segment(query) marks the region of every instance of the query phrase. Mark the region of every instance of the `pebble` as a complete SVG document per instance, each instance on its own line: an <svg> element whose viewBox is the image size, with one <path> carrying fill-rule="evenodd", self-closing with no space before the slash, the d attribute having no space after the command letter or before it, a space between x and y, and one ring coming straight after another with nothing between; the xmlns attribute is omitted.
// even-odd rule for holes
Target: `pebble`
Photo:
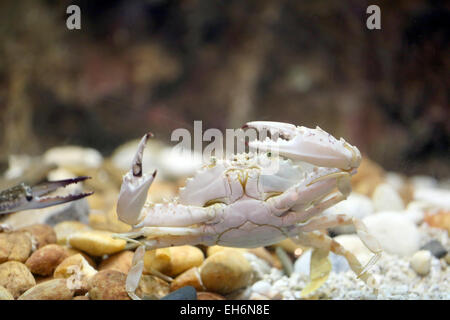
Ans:
<svg viewBox="0 0 450 320"><path fill-rule="evenodd" d="M197 293L194 287L188 286L184 287L170 293L162 298L160 299L163 300L197 300Z"/></svg>
<svg viewBox="0 0 450 320"><path fill-rule="evenodd" d="M447 252L447 251L440 242L436 240L431 240L433 241L429 241L428 243L421 247L421 250L426 250L430 251L433 255L439 259L446 256Z"/></svg>
<svg viewBox="0 0 450 320"><path fill-rule="evenodd" d="M340 202L334 206L324 211L324 214L330 214L335 215L340 214L344 214L350 217L353 217L361 220L367 216L371 215L374 211L374 206L370 198L364 195L353 192L349 195L347 199ZM353 225L347 225L343 226L337 226L330 229L336 234L342 234L355 233L355 229Z"/></svg>
<svg viewBox="0 0 450 320"><path fill-rule="evenodd" d="M367 217L362 221L367 227L370 233L377 239L383 250L393 254L396 254L402 256L408 256L413 254L420 249L420 232L414 223L406 216L398 212L385 211Z"/></svg>
<svg viewBox="0 0 450 320"><path fill-rule="evenodd" d="M74 290L70 289L66 284L66 280L62 279L54 279L47 281L43 282L29 289L20 296L17 300L71 300L74 294Z"/></svg>
<svg viewBox="0 0 450 320"><path fill-rule="evenodd" d="M55 225L53 228L56 234L57 242L59 244L64 245L68 243L68 238L72 235L79 232L87 231L91 230L89 226L78 221L64 221Z"/></svg>
<svg viewBox="0 0 450 320"><path fill-rule="evenodd" d="M311 258L312 250L307 250L298 258L297 259L294 264L294 272L297 273L304 274L308 276L309 276L310 272L310 262Z"/></svg>
<svg viewBox="0 0 450 320"><path fill-rule="evenodd" d="M127 250L115 254L110 256L104 260L99 264L98 269L100 271L110 269L119 271L124 273L128 273L131 267L134 254L134 252L129 250Z"/></svg>
<svg viewBox="0 0 450 320"><path fill-rule="evenodd" d="M204 291L205 287L203 286L199 271L197 267L193 267L179 275L171 282L170 287L171 291L174 291L181 288L185 286L190 286L194 287L197 291Z"/></svg>
<svg viewBox="0 0 450 320"><path fill-rule="evenodd" d="M69 237L68 243L73 247L89 254L93 256L100 256L113 254L118 252L124 250L126 245L126 241L122 239L116 239L112 238L112 233L104 231L86 231L73 234Z"/></svg>
<svg viewBox="0 0 450 320"><path fill-rule="evenodd" d="M64 259L56 268L53 274L53 278L61 278L66 279L71 283L71 287L74 289L76 294L83 294L87 292L89 288L89 281L93 276L97 274L97 270L92 267L84 257L82 254L75 254Z"/></svg>
<svg viewBox="0 0 450 320"><path fill-rule="evenodd" d="M77 146L61 146L52 148L46 151L43 156L44 160L48 163L53 163L61 167L70 169L75 168L79 170L81 168L99 168L103 162L103 158L99 151L91 148L85 148Z"/></svg>
<svg viewBox="0 0 450 320"><path fill-rule="evenodd" d="M431 255L430 251L424 250L420 250L413 255L411 259L411 266L416 273L422 276L426 276L430 272L431 266Z"/></svg>
<svg viewBox="0 0 450 320"><path fill-rule="evenodd" d="M221 294L227 294L239 289L243 288L249 285L252 279L252 269L250 264L240 251L229 249L227 250L223 250L208 257L200 267L200 275L203 284L208 291Z"/></svg>
<svg viewBox="0 0 450 320"><path fill-rule="evenodd" d="M17 232L0 233L0 263L7 261L16 261L25 262L31 253L32 247L32 240L30 236L27 232L15 231Z"/></svg>
<svg viewBox="0 0 450 320"><path fill-rule="evenodd" d="M11 261L0 264L0 286L2 286L6 289L12 294L15 299L19 297L23 293L30 288L36 285L35 279L32 274L27 267L23 263L15 261Z"/></svg>
<svg viewBox="0 0 450 320"><path fill-rule="evenodd" d="M425 202L437 208L441 208L446 210L450 210L450 190L439 188L417 187L414 193L414 199Z"/></svg>
<svg viewBox="0 0 450 320"><path fill-rule="evenodd" d="M89 295L90 299L95 300L130 300L130 297L129 297L125 287L127 274L114 270L104 270L99 272L90 279L88 284L89 288Z"/></svg>
<svg viewBox="0 0 450 320"><path fill-rule="evenodd" d="M0 300L14 300L14 298L12 294L4 287L0 285Z"/></svg>
<svg viewBox="0 0 450 320"><path fill-rule="evenodd" d="M25 231L29 232L32 236L36 244L36 249L39 249L49 244L53 244L56 243L56 234L52 227L48 225L44 224L35 224L21 229L18 231Z"/></svg>
<svg viewBox="0 0 450 320"><path fill-rule="evenodd" d="M252 268L253 272L253 276L254 280L258 280L263 278L265 274L269 273L271 268L269 264L264 260L249 252L244 251L242 254L247 260L250 264Z"/></svg>
<svg viewBox="0 0 450 320"><path fill-rule="evenodd" d="M183 272L192 268L200 266L204 260L204 254L199 248L188 245L183 246L179 246L161 249L147 251L144 257L144 265L146 270L153 269L171 277L175 277Z"/></svg>
<svg viewBox="0 0 450 320"><path fill-rule="evenodd" d="M374 208L376 212L385 211L402 211L405 207L405 206L401 197L394 187L386 183L382 183L377 186L372 196L372 199Z"/></svg>
<svg viewBox="0 0 450 320"><path fill-rule="evenodd" d="M426 213L424 219L425 222L430 226L437 228L443 229L450 233L450 211L448 210L440 210L436 212L432 211Z"/></svg>
<svg viewBox="0 0 450 320"><path fill-rule="evenodd" d="M197 300L225 300L226 298L221 295L215 293L209 292L197 292Z"/></svg>
<svg viewBox="0 0 450 320"><path fill-rule="evenodd" d="M141 297L145 296L152 299L160 299L169 294L170 290L170 284L165 281L155 276L151 275L142 275L139 284L138 288L136 290L136 294Z"/></svg>
<svg viewBox="0 0 450 320"><path fill-rule="evenodd" d="M64 259L68 257L66 250L62 246L55 244L49 244L39 249L32 254L27 260L25 264L30 270L34 274L42 276L47 276L53 274L55 269Z"/></svg>

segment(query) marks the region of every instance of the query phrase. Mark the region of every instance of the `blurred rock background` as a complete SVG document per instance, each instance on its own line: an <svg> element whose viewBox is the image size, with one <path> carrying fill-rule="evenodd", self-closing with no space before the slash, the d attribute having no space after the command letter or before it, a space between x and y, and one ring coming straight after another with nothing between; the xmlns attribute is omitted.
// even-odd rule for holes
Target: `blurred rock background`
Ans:
<svg viewBox="0 0 450 320"><path fill-rule="evenodd" d="M203 128L237 128L249 120L284 121L307 126L318 126L338 137L342 136L388 170L446 178L450 177L449 154L450 123L449 118L449 30L450 14L448 2L432 0L364 1L228 0L67 1L1 0L0 6L0 154L3 164L11 154L41 154L52 146L70 144L94 147L107 156L122 143L151 131L162 141L169 142L171 131L181 127L193 130L193 120L203 120ZM66 29L66 7L75 3L81 7L82 30ZM381 30L366 29L366 7L375 3L381 7Z"/></svg>

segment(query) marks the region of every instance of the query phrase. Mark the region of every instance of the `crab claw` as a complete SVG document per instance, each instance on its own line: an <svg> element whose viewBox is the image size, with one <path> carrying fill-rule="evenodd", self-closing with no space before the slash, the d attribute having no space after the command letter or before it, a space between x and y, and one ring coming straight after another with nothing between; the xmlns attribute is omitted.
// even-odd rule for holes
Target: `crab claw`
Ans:
<svg viewBox="0 0 450 320"><path fill-rule="evenodd" d="M62 187L80 182L90 178L91 177L77 177L77 178L45 182L35 186L31 187L23 183L14 187L1 192L0 197L1 202L0 207L0 214L8 213L26 210L43 208L53 206L64 203L77 200L93 194L93 192L77 194L71 194L64 196L45 197L46 195Z"/></svg>
<svg viewBox="0 0 450 320"><path fill-rule="evenodd" d="M156 169L152 174L144 174L142 167L142 160L145 147L148 138L154 136L150 133L147 133L140 141L136 154L133 160L132 167L128 173L124 175L117 203L117 213L120 220L128 224L133 225L137 224L141 219L141 211L147 198L148 191L157 173Z"/></svg>
<svg viewBox="0 0 450 320"><path fill-rule="evenodd" d="M317 166L338 168L344 170L351 170L357 168L361 161L361 156L360 152L356 147L352 146L342 138L338 140L318 127L314 129L294 125L286 123L265 121L256 121L247 123L244 127L249 128L253 128L259 131L264 130L268 130L272 136L276 135L279 139L273 139L267 138L263 141L254 140L249 142L249 148L264 151L272 151L277 152L281 155L294 160L298 160L307 162Z"/></svg>

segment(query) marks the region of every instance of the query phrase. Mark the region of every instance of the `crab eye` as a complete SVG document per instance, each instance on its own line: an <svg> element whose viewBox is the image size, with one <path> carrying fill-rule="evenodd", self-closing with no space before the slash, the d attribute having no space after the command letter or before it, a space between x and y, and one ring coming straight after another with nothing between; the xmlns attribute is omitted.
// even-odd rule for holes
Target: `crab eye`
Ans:
<svg viewBox="0 0 450 320"><path fill-rule="evenodd" d="M31 200L32 202L33 197L30 195L26 195L26 200L30 202Z"/></svg>
<svg viewBox="0 0 450 320"><path fill-rule="evenodd" d="M271 152L268 152L267 155L267 157L271 157L272 153L271 155Z"/></svg>

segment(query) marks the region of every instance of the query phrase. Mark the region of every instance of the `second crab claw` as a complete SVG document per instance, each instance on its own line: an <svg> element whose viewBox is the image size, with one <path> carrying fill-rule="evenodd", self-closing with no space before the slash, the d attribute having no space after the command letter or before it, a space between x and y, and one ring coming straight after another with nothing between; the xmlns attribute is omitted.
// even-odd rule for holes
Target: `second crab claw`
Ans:
<svg viewBox="0 0 450 320"><path fill-rule="evenodd" d="M281 155L289 158L295 160L305 161L317 166L338 168L344 170L351 170L359 167L361 160L361 153L356 147L349 144L342 138L338 140L328 133L318 127L314 129L280 122L264 121L253 121L246 124L243 128L251 128L255 129L259 132L266 130L271 133L272 139L268 138L262 141L257 140L251 141L248 144L251 149L256 149L264 152L268 151L277 152Z"/></svg>
<svg viewBox="0 0 450 320"><path fill-rule="evenodd" d="M93 194L93 192L75 194L71 194L64 196L51 196L47 197L48 194L60 188L83 181L91 177L77 177L75 178L45 182L31 187L26 184L22 183L16 186L0 192L0 214L4 214L9 213L26 210L43 208L77 200L89 196Z"/></svg>

